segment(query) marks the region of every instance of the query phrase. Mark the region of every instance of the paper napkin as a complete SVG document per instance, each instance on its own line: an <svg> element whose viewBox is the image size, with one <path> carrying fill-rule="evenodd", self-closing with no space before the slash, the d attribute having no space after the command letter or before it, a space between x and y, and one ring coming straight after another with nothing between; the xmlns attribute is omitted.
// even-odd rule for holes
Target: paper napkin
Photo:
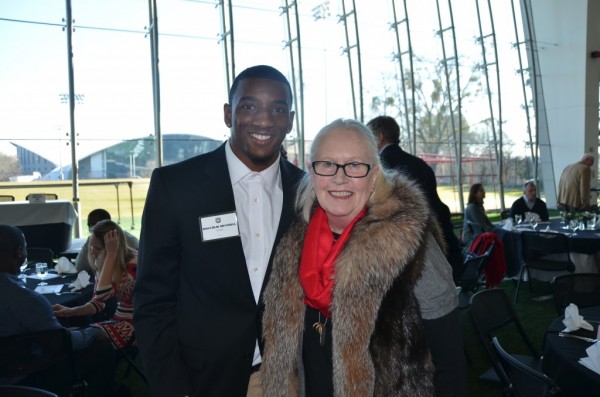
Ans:
<svg viewBox="0 0 600 397"><path fill-rule="evenodd" d="M76 269L74 265L72 264L70 260L65 257L61 257L57 260L57 264L55 268L58 273L61 274L71 274L76 273Z"/></svg>
<svg viewBox="0 0 600 397"><path fill-rule="evenodd" d="M503 227L504 230L512 230L513 228L513 224L512 217L511 219L510 217L505 220Z"/></svg>
<svg viewBox="0 0 600 397"><path fill-rule="evenodd" d="M579 360L579 364L580 363L596 373L600 374L600 343L596 342L586 349L587 357L584 357Z"/></svg>
<svg viewBox="0 0 600 397"><path fill-rule="evenodd" d="M571 303L565 310L565 317L563 323L566 327L562 332L572 332L577 330L581 328L588 330L593 331L593 326L583 319L583 316L579 315L578 307L574 304Z"/></svg>
<svg viewBox="0 0 600 397"><path fill-rule="evenodd" d="M71 291L77 291L82 289L86 287L90 284L89 279L90 281L90 275L84 270L80 272L79 273L76 279L71 285Z"/></svg>
<svg viewBox="0 0 600 397"><path fill-rule="evenodd" d="M56 293L61 291L63 287L63 284L60 284L56 285L50 285L40 286L38 285L35 289L35 291L41 294L49 294Z"/></svg>

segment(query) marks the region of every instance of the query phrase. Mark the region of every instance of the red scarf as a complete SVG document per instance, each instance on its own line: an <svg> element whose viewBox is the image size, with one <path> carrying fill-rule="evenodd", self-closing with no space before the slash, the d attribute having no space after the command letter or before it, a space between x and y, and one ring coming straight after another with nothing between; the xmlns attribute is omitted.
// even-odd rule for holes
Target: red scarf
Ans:
<svg viewBox="0 0 600 397"><path fill-rule="evenodd" d="M351 222L336 241L329 226L326 212L318 205L310 220L304 242L299 270L299 279L305 293L305 303L318 310L326 317L331 317L330 309L334 280L334 263L338 255L346 243L355 224L367 214L366 206Z"/></svg>

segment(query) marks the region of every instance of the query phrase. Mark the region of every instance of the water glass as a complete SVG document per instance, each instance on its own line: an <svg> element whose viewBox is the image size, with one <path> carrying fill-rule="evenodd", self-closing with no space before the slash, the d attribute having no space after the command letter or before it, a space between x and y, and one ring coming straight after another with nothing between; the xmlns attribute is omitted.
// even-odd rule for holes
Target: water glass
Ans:
<svg viewBox="0 0 600 397"><path fill-rule="evenodd" d="M42 262L38 262L35 266L36 270L36 274L42 281L37 285L42 286L48 285L47 284L44 280L48 273L48 268L47 264Z"/></svg>
<svg viewBox="0 0 600 397"><path fill-rule="evenodd" d="M586 222L588 222L587 225L589 230L595 230L595 226L596 224L597 218L596 214L592 214L590 219Z"/></svg>

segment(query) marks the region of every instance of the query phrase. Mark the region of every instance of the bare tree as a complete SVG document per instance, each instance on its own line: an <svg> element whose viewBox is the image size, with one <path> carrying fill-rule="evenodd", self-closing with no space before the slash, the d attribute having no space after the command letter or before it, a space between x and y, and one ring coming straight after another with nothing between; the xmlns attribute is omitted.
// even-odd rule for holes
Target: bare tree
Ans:
<svg viewBox="0 0 600 397"><path fill-rule="evenodd" d="M0 181L8 181L11 176L16 176L21 173L21 169L20 165L16 156L12 156L0 153Z"/></svg>

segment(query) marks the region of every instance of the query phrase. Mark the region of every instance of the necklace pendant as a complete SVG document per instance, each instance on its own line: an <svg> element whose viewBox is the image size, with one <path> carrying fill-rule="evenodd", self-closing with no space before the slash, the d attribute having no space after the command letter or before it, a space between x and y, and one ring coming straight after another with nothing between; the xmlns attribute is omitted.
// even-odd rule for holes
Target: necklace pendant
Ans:
<svg viewBox="0 0 600 397"><path fill-rule="evenodd" d="M324 346L325 342L325 332L326 322L324 323L320 323L322 322L318 321L313 324L313 327L319 335L319 342L321 346Z"/></svg>
<svg viewBox="0 0 600 397"><path fill-rule="evenodd" d="M324 327L324 324L319 321L318 321L313 324L313 327L319 335L320 337L323 333Z"/></svg>

